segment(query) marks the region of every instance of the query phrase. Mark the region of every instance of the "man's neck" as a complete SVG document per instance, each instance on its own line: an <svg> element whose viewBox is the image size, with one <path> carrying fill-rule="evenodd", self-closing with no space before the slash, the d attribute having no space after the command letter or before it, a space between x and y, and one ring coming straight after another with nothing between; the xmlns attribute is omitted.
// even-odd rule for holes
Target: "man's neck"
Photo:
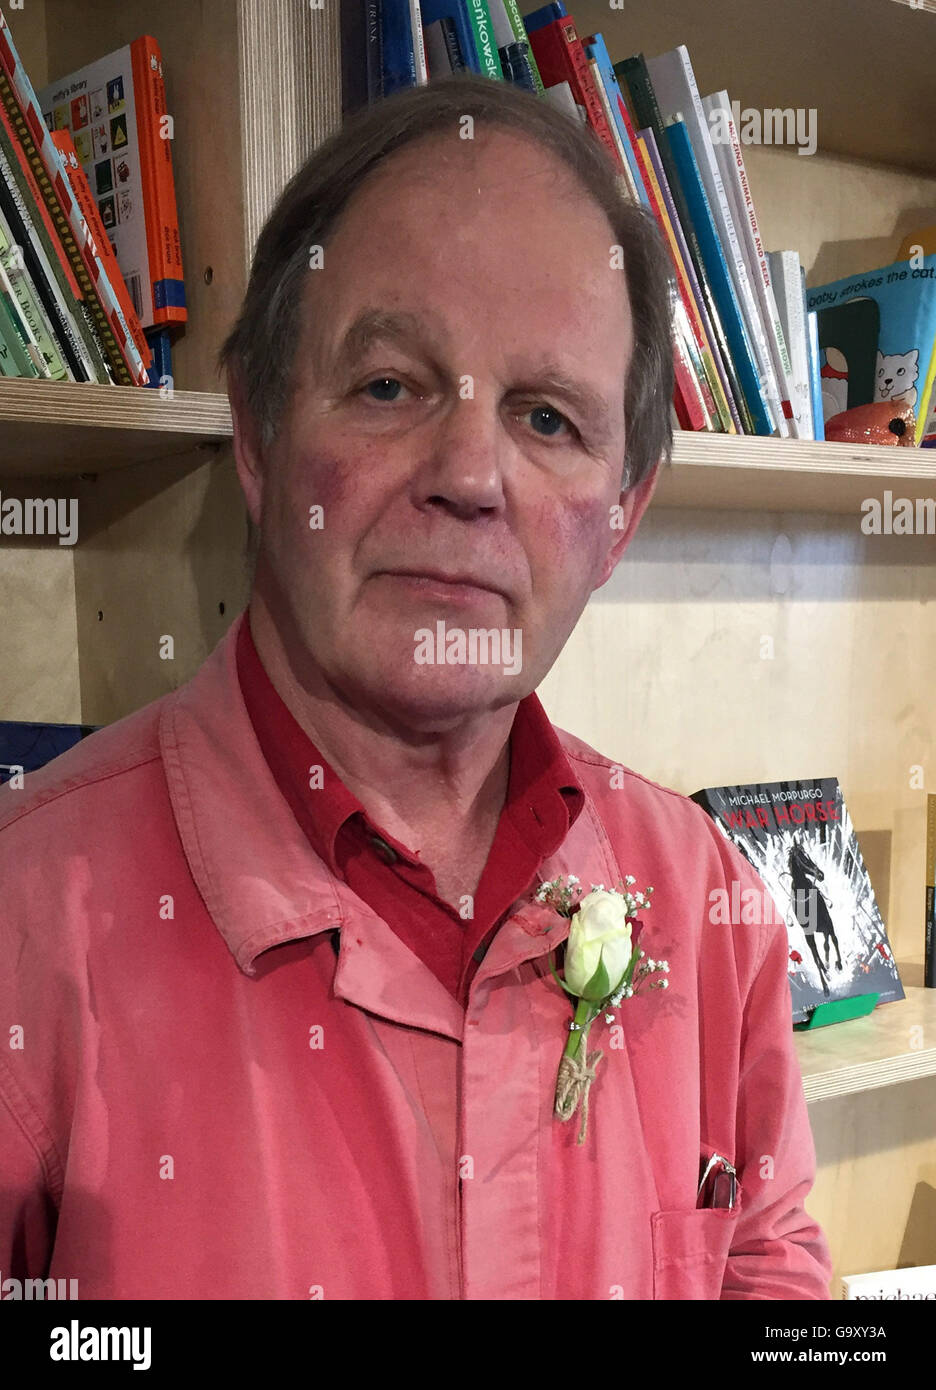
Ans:
<svg viewBox="0 0 936 1390"><path fill-rule="evenodd" d="M341 699L303 654L301 682L270 611L255 590L247 618L254 644L268 676L290 713L376 824L420 855L436 873L442 895L443 880L472 881L462 892L473 892L487 857L507 794L509 775L509 739L516 703L477 715L442 733L410 735L389 725L378 709L353 708Z"/></svg>

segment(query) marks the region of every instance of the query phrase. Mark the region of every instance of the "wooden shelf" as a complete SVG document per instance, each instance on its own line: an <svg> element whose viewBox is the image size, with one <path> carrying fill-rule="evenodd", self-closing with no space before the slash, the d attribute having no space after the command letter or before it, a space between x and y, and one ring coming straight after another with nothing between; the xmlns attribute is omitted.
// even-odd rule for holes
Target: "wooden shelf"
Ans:
<svg viewBox="0 0 936 1390"><path fill-rule="evenodd" d="M807 1102L811 1103L855 1092L870 1090L936 1074L936 1046L932 1042L919 1048L910 1047L915 1036L931 1040L936 1038L936 990L904 984L906 999L880 1005L867 1017L794 1034Z"/></svg>
<svg viewBox="0 0 936 1390"><path fill-rule="evenodd" d="M859 516L862 499L892 490L895 497L936 497L936 450L869 445L859 446L827 442L792 441L745 436L715 435L676 431L672 466L662 474L651 506L660 507L707 508L752 511L851 513Z"/></svg>
<svg viewBox="0 0 936 1390"><path fill-rule="evenodd" d="M2 476L8 478L69 475L87 471L99 472L121 468L139 462L188 452L202 445L216 444L230 439L233 426L225 394L177 391L170 399L151 389L3 378L0 382L0 430L3 439Z"/></svg>

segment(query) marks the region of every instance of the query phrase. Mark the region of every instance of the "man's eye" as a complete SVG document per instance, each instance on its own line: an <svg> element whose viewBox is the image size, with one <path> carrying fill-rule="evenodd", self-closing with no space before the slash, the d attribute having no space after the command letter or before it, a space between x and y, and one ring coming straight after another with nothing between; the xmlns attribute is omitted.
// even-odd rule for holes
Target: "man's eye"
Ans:
<svg viewBox="0 0 936 1390"><path fill-rule="evenodd" d="M372 379L366 383L362 389L373 394L374 399L384 401L392 401L398 399L397 392L407 389L399 379L389 376Z"/></svg>
<svg viewBox="0 0 936 1390"><path fill-rule="evenodd" d="M575 434L575 428L569 420L560 412L549 406L541 405L532 408L528 413L534 429L544 437L555 437L561 434L563 427L568 438Z"/></svg>

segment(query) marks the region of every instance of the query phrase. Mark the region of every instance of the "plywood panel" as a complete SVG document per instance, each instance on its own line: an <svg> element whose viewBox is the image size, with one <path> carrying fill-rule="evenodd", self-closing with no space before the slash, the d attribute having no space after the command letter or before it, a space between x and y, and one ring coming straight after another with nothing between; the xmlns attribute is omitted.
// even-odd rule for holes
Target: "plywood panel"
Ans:
<svg viewBox="0 0 936 1390"><path fill-rule="evenodd" d="M806 1207L829 1237L834 1266L833 1297L839 1297L842 1275L936 1263L936 1078L930 1077L901 1085L816 1103L809 1110L816 1149L818 1177Z"/></svg>
<svg viewBox="0 0 936 1390"><path fill-rule="evenodd" d="M207 464L202 454L136 467L82 484L82 543L75 559L78 641L83 719L91 723L110 723L189 679L247 601L243 549L246 538L246 515L230 452L224 451ZM174 659L161 659L161 641L167 635L174 639Z"/></svg>
<svg viewBox="0 0 936 1390"><path fill-rule="evenodd" d="M840 779L858 831L887 835L891 844L889 883L876 882L897 956L918 957L922 954L921 899L925 790L912 786L914 767L921 767L926 790L936 792L936 709L929 694L936 683L936 647L932 640L932 605L936 592L932 537L863 536L854 519L824 516L655 510L651 507L632 546L609 583L597 591L542 690L552 717L605 753L685 794L706 785L834 775Z"/></svg>
<svg viewBox="0 0 936 1390"><path fill-rule="evenodd" d="M812 286L893 262L904 236L919 226L936 225L936 177L910 174L852 159L823 155L802 157L791 151L749 145L743 154L764 243L769 250L797 249L807 272L807 283Z"/></svg>

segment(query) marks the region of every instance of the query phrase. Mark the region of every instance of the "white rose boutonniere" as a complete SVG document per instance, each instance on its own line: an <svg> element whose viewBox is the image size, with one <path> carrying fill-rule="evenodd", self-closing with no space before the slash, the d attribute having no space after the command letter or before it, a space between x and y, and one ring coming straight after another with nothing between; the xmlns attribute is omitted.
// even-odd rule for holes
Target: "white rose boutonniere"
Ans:
<svg viewBox="0 0 936 1390"><path fill-rule="evenodd" d="M578 879L570 874L564 883L562 877L541 885L535 896L572 920L565 947L564 978L560 978L550 953L550 967L558 984L578 1001L559 1068L554 1113L562 1121L570 1120L581 1104L582 1118L578 1144L584 1143L587 1128L588 1092L604 1052L586 1052L590 1026L601 1012L610 1024L615 1015L606 1011L635 995L651 973L669 974L669 962L645 960L637 942L644 925L636 914L649 910L653 886L634 894L629 887L637 880L628 875L619 891L592 884L592 891L582 898ZM649 988L667 988L667 978L649 982Z"/></svg>

